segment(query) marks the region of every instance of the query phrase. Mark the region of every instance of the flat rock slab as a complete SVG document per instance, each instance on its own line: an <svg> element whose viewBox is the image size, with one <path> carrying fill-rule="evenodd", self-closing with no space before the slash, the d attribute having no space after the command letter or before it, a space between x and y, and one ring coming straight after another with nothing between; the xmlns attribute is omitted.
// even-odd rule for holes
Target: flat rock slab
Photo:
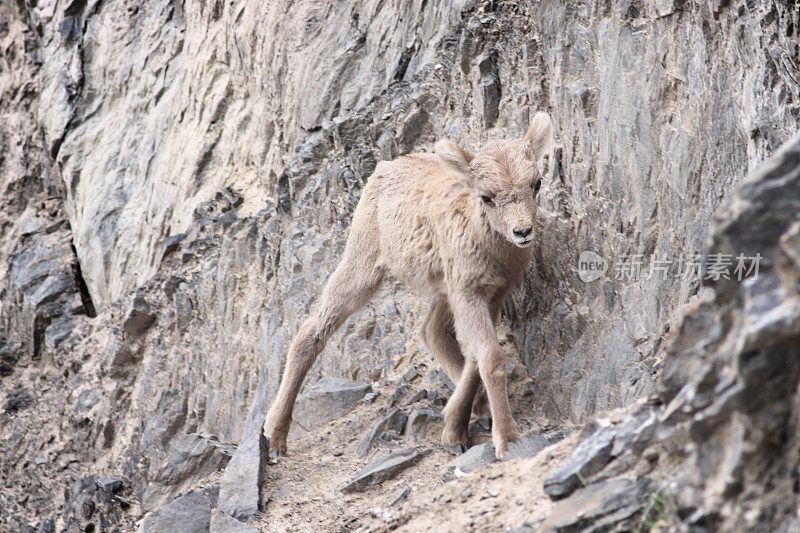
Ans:
<svg viewBox="0 0 800 533"><path fill-rule="evenodd" d="M619 425L615 426L615 437L611 453L612 457L618 456L629 450L639 455L645 446L652 438L657 427L658 417L655 410L650 408L644 408L633 413L627 416Z"/></svg>
<svg viewBox="0 0 800 533"><path fill-rule="evenodd" d="M442 470L442 478L447 481L454 479L458 472L465 474L486 466L496 461L494 445L490 444L475 445L445 465Z"/></svg>
<svg viewBox="0 0 800 533"><path fill-rule="evenodd" d="M258 518L261 492L268 460L269 442L262 432L266 409L268 371L263 366L260 371L260 379L240 443L234 455L228 464L220 481L219 501L218 505L219 509L238 520L251 521Z"/></svg>
<svg viewBox="0 0 800 533"><path fill-rule="evenodd" d="M543 433L532 433L522 436L518 443L509 443L507 452L503 460L508 460L532 457L537 454L543 449L562 440L574 430L571 429L561 429ZM493 452L495 446L491 445Z"/></svg>
<svg viewBox="0 0 800 533"><path fill-rule="evenodd" d="M365 457L367 454L384 432L396 426L399 422L402 413L397 408L393 408L382 418L376 423L360 443L357 450L359 457Z"/></svg>
<svg viewBox="0 0 800 533"><path fill-rule="evenodd" d="M497 461L495 454L495 448L493 444L487 443L474 446L445 465L442 470L442 477L445 481L455 479L457 471L465 474L486 466ZM533 457L543 449L562 440L573 430L570 429L562 429L544 433L532 433L522 436L518 443L510 443L504 461L516 459Z"/></svg>
<svg viewBox="0 0 800 533"><path fill-rule="evenodd" d="M260 533L258 528L246 525L227 514L217 509L213 509L211 512L210 523L210 533Z"/></svg>
<svg viewBox="0 0 800 533"><path fill-rule="evenodd" d="M404 431L405 435L410 437L415 442L428 438L434 437L434 433L441 433L440 426L444 416L439 412L430 407L416 407L410 412Z"/></svg>
<svg viewBox="0 0 800 533"><path fill-rule="evenodd" d="M615 527L624 531L625 521L634 517L641 510L648 495L647 480L614 479L609 481L592 485L559 502L552 511L540 530L544 532L607 531Z"/></svg>
<svg viewBox="0 0 800 533"><path fill-rule="evenodd" d="M211 506L208 494L204 491L193 491L185 495L180 496L163 507L145 516L138 529L138 533L162 533L170 531L180 531L184 533L208 533L210 528Z"/></svg>
<svg viewBox="0 0 800 533"><path fill-rule="evenodd" d="M544 492L554 500L568 496L590 476L602 470L610 460L615 434L615 429L609 426L600 428L576 446L567 462L557 469L550 473L544 482Z"/></svg>
<svg viewBox="0 0 800 533"><path fill-rule="evenodd" d="M228 514L240 520L249 521L257 519L259 515L259 507L261 484L263 477L263 470L266 466L268 457L268 440L259 432L257 437L241 444L225 470L220 482L219 508Z"/></svg>
<svg viewBox="0 0 800 533"><path fill-rule="evenodd" d="M143 507L148 510L158 508L164 505L181 492L184 492L211 474L226 466L235 452L236 447L219 441L215 436L193 433L180 438L171 447L169 455L151 478L150 482L141 495L141 502Z"/></svg>
<svg viewBox="0 0 800 533"><path fill-rule="evenodd" d="M319 427L350 412L365 395L372 390L370 385L339 378L325 378L309 386L298 398L293 411L293 420L307 430Z"/></svg>
<svg viewBox="0 0 800 533"><path fill-rule="evenodd" d="M366 490L370 486L375 485L392 478L405 469L419 462L422 458L430 453L431 449L422 449L414 448L403 451L385 455L366 465L362 471L341 490L346 493L359 492Z"/></svg>

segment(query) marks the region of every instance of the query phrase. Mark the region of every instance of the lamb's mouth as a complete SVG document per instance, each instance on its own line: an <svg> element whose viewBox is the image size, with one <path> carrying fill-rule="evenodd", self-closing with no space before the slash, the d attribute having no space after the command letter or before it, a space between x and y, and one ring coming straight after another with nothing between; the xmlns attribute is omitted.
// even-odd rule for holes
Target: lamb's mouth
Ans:
<svg viewBox="0 0 800 533"><path fill-rule="evenodd" d="M530 246L532 244L533 240L533 235L527 235L529 236L523 238L515 237L513 240L514 244L521 248L526 248Z"/></svg>

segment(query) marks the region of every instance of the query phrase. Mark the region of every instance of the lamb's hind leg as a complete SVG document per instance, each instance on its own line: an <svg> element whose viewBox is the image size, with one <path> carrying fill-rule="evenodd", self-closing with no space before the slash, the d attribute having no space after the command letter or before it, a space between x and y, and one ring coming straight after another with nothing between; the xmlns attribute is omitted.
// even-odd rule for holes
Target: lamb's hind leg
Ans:
<svg viewBox="0 0 800 533"><path fill-rule="evenodd" d="M459 384L465 364L465 359L455 335L454 320L450 306L445 296L436 296L433 300L427 317L422 328L422 338L425 345L433 354L442 367L444 371L454 383ZM489 416L486 393L478 378L478 386L469 398L472 408L472 413L479 417ZM473 369L476 374L477 369Z"/></svg>
<svg viewBox="0 0 800 533"><path fill-rule="evenodd" d="M476 393L480 387L481 383L479 372L474 358L468 358L456 386L456 390L450 398L444 410L445 420L445 427L442 434L442 443L461 452L465 451L468 445L468 431L471 409Z"/></svg>
<svg viewBox="0 0 800 533"><path fill-rule="evenodd" d="M464 358L456 339L453 327L453 317L445 296L436 296L433 300L422 329L422 338L425 345L433 354L449 378L455 382L459 380L464 364Z"/></svg>
<svg viewBox="0 0 800 533"><path fill-rule="evenodd" d="M368 301L379 287L383 273L376 265L377 253L371 253L368 240L360 247L351 234L343 259L327 283L317 308L300 328L289 350L281 383L276 397L265 420L264 431L269 438L270 456L283 455L286 451L286 440L291 420L294 404L304 378L331 335L343 324L347 317Z"/></svg>

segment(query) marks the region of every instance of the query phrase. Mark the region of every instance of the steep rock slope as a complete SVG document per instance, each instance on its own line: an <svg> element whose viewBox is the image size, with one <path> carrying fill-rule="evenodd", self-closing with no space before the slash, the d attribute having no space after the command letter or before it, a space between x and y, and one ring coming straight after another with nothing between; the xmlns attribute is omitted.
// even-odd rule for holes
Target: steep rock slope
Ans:
<svg viewBox="0 0 800 533"><path fill-rule="evenodd" d="M262 209L285 158L303 131L318 129L323 121L359 108L393 80L411 76L432 59L438 41L457 23L460 3L401 2L397 5L374 1L355 4L307 2L246 3L157 1L116 4L80 0L41 3L32 11L42 30L41 112L47 146L59 169L67 190L66 204L88 287L101 307L147 280L157 270L164 238L187 229L196 206L227 185L243 193L250 214Z"/></svg>

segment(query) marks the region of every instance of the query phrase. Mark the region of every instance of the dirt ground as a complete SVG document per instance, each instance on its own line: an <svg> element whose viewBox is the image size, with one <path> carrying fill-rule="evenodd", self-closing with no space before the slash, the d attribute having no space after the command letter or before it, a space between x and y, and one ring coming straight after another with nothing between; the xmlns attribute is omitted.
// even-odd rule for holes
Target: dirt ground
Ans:
<svg viewBox="0 0 800 533"><path fill-rule="evenodd" d="M546 449L533 458L496 463L449 482L442 481L440 469L454 457L440 446L416 465L404 471L394 479L361 493L343 494L341 489L367 462L355 459L355 444L345 447L345 455L336 457L317 439L304 445L290 457L284 458L270 473L269 483L274 485L274 494L267 504L259 526L263 531L290 532L323 531L346 531L377 532L395 529L399 531L506 531L527 522L538 522L546 517L553 504L543 491L543 480L556 463L570 454L578 435L573 435ZM391 505L404 487L412 487L406 501Z"/></svg>
<svg viewBox="0 0 800 533"><path fill-rule="evenodd" d="M441 445L439 438L444 421L436 420L416 442L406 435L389 441L380 440L374 450L363 459L358 457L357 448L362 438L391 407L399 377L410 367L410 363L373 387L378 395L370 405L361 405L351 413L314 431L292 431L289 438L289 454L268 467L264 511L258 526L264 531L286 532L359 531L502 531L543 519L553 504L543 491L543 480L558 461L570 453L577 437L575 433L531 458L495 463L447 483L442 478L441 468L455 457ZM362 492L347 494L340 491L368 462L384 454L415 446L432 450L418 463L389 480ZM535 399L530 397L530 379L522 372L512 372L510 392L511 403L522 434L552 429L556 424L540 418L526 418L521 414L534 412ZM392 405L408 412L412 406L403 407L418 389L436 387L445 394L447 390L440 384L433 385L425 374L408 384L410 392ZM471 426L472 444L490 441L490 432L474 419ZM409 495L401 501L394 502L405 488ZM414 405L427 407L432 402L427 398Z"/></svg>

